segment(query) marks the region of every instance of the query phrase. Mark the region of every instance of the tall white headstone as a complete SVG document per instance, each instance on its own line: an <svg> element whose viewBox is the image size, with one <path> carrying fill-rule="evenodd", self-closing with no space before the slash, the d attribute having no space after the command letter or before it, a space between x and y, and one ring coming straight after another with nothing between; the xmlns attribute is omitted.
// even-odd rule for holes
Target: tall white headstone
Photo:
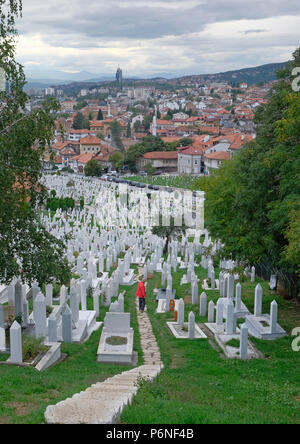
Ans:
<svg viewBox="0 0 300 444"><path fill-rule="evenodd" d="M36 297L34 301L33 308L34 312L35 330L35 337L38 338L46 337L47 335L47 330L46 309L46 303L45 298L42 293L39 293Z"/></svg>
<svg viewBox="0 0 300 444"><path fill-rule="evenodd" d="M244 323L241 327L240 334L240 358L243 359L247 359L248 357L248 329L246 325Z"/></svg>
<svg viewBox="0 0 300 444"><path fill-rule="evenodd" d="M240 283L239 282L236 286L236 296L235 307L235 311L237 312L241 310L241 290L242 288Z"/></svg>
<svg viewBox="0 0 300 444"><path fill-rule="evenodd" d="M48 320L48 341L51 342L57 342L57 322L56 317L54 313L51 313Z"/></svg>
<svg viewBox="0 0 300 444"><path fill-rule="evenodd" d="M16 322L15 320L10 329L10 351L11 353L10 358L10 362L14 363L19 364L23 362L22 353L22 334L21 325L19 325L17 321Z"/></svg>
<svg viewBox="0 0 300 444"><path fill-rule="evenodd" d="M194 339L195 337L195 316L193 312L191 312L189 313L188 322L188 335L189 339Z"/></svg>
<svg viewBox="0 0 300 444"><path fill-rule="evenodd" d="M46 287L46 305L48 306L52 306L53 304L53 285L51 284L47 284Z"/></svg>
<svg viewBox="0 0 300 444"><path fill-rule="evenodd" d="M87 300L86 287L86 282L87 281L83 280L81 282L81 309L82 311L86 311L87 309L87 305L86 298Z"/></svg>
<svg viewBox="0 0 300 444"><path fill-rule="evenodd" d="M183 325L184 323L184 303L183 299L180 299L178 303L178 311L177 322L179 325Z"/></svg>
<svg viewBox="0 0 300 444"><path fill-rule="evenodd" d="M67 343L71 343L72 341L72 314L70 309L68 305L66 303L65 306L64 310L62 314L62 333L63 341Z"/></svg>
<svg viewBox="0 0 300 444"><path fill-rule="evenodd" d="M213 301L210 301L208 305L208 323L214 323L214 319L215 305Z"/></svg>
<svg viewBox="0 0 300 444"><path fill-rule="evenodd" d="M205 317L207 313L207 296L205 292L203 292L200 297L200 315L201 317Z"/></svg>
<svg viewBox="0 0 300 444"><path fill-rule="evenodd" d="M227 308L226 328L226 335L232 335L234 332L234 306L232 301L231 299L228 303Z"/></svg>
<svg viewBox="0 0 300 444"><path fill-rule="evenodd" d="M270 322L270 330L271 334L273 334L277 332L277 326L278 310L278 306L276 301L275 300L271 303Z"/></svg>
<svg viewBox="0 0 300 444"><path fill-rule="evenodd" d="M217 303L216 314L216 323L218 326L222 326L223 324L223 318L224 310L223 303L221 299L219 299Z"/></svg>
<svg viewBox="0 0 300 444"><path fill-rule="evenodd" d="M262 288L260 284L258 284L255 289L255 298L254 315L257 316L261 316L262 312Z"/></svg>

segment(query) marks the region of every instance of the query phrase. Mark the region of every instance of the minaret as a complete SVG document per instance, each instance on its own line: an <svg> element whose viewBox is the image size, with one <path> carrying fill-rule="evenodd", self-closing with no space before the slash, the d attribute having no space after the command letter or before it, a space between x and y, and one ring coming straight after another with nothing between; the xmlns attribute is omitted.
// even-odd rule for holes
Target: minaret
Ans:
<svg viewBox="0 0 300 444"><path fill-rule="evenodd" d="M156 137L157 135L157 107L155 104L155 113L153 119L152 131L152 135Z"/></svg>
<svg viewBox="0 0 300 444"><path fill-rule="evenodd" d="M107 118L112 117L111 110L111 106L109 102L108 105L108 109Z"/></svg>

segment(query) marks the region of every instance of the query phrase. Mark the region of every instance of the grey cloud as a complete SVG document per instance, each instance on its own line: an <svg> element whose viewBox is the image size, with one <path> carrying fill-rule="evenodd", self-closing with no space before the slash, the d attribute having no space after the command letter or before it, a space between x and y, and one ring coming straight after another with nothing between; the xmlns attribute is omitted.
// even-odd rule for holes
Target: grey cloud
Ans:
<svg viewBox="0 0 300 444"><path fill-rule="evenodd" d="M265 29L256 29L254 30L246 30L241 32L246 35L251 34L256 34L261 33L269 31Z"/></svg>
<svg viewBox="0 0 300 444"><path fill-rule="evenodd" d="M24 0L23 17L17 24L21 34L38 34L42 40L53 47L73 48L80 51L80 56L41 55L29 59L59 69L87 70L91 72L103 72L120 63L127 68L129 75L148 75L159 70L177 73L202 73L222 71L284 60L299 43L299 32L279 35L269 35L266 29L248 29L248 25L233 39L230 33L221 38L201 32L210 24L245 19L259 19L275 17L282 17L286 15L300 15L300 0L264 0L226 0L199 1L195 0L158 0L154 2L142 0L107 1L101 0L90 0L85 4L80 0L49 0L43 3L38 0ZM99 53L92 56L86 50L99 49ZM107 48L116 48L119 52L100 51ZM121 52L130 48L130 53Z"/></svg>
<svg viewBox="0 0 300 444"><path fill-rule="evenodd" d="M122 2L118 1L109 2L101 0L90 0L85 7L80 0L72 0L72 8L70 2L53 0L48 0L47 4L37 5L37 0L25 0L24 5L24 16L20 24L20 31L26 33L34 31L39 32L48 32L53 30L66 35L75 31L80 35L87 36L97 39L117 38L148 39L161 37L167 35L180 35L203 30L207 24L223 21L245 19L258 19L283 15L300 13L300 2L296 0L283 1L279 0L247 0L243 1L239 0L214 0L193 2L189 8L182 8L184 2L163 0L158 3L166 6L151 6L151 2L141 2L143 6L137 6L136 1L132 7L130 1L126 1L126 6L122 6ZM169 3L178 4L178 8L167 8Z"/></svg>

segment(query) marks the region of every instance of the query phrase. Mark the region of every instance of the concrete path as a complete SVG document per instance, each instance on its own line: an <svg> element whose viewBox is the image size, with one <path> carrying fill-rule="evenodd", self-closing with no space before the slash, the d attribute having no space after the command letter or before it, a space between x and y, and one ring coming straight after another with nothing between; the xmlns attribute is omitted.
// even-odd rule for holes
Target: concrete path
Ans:
<svg viewBox="0 0 300 444"><path fill-rule="evenodd" d="M103 382L94 384L86 390L53 406L48 406L45 413L45 419L48 424L112 424L117 423L125 407L131 403L138 390L138 383L141 378L153 381L159 374L163 367L158 346L146 311L141 314L138 310L138 300L137 302L138 321L144 360L144 365L112 377Z"/></svg>

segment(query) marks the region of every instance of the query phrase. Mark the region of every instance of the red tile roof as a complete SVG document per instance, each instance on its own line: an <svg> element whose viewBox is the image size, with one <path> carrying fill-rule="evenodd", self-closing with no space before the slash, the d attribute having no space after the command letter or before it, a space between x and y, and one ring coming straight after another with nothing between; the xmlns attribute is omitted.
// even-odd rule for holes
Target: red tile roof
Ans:
<svg viewBox="0 0 300 444"><path fill-rule="evenodd" d="M100 145L101 141L100 139L94 136L86 136L88 137L82 138L80 140L80 144L83 145Z"/></svg>
<svg viewBox="0 0 300 444"><path fill-rule="evenodd" d="M72 161L73 160L77 161L79 163L86 164L93 158L93 154L89 153L84 153L77 156L73 157Z"/></svg>
<svg viewBox="0 0 300 444"><path fill-rule="evenodd" d="M185 155L192 155L190 156L196 155L198 156L203 154L203 150L197 147L197 148L191 145L192 146L190 146L179 148L180 154Z"/></svg>
<svg viewBox="0 0 300 444"><path fill-rule="evenodd" d="M217 152L206 154L204 156L205 158L217 160L230 160L230 152L220 151L221 152Z"/></svg>
<svg viewBox="0 0 300 444"><path fill-rule="evenodd" d="M178 151L166 152L156 151L158 152L149 152L143 155L145 156L142 156L146 159L174 159L174 160L178 158Z"/></svg>

